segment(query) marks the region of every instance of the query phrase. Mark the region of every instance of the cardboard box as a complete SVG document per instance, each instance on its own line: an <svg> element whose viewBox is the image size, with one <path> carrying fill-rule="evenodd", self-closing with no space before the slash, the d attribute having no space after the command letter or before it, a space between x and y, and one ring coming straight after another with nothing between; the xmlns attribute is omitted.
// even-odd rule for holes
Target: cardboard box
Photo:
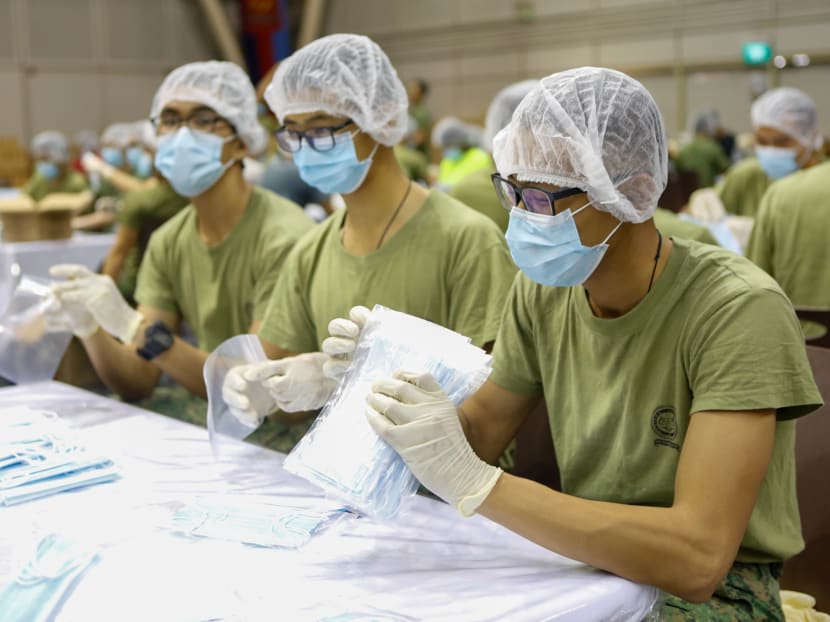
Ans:
<svg viewBox="0 0 830 622"><path fill-rule="evenodd" d="M55 193L48 195L38 203L26 195L8 198L0 198L0 217L3 227L2 237L4 242L21 242L28 241L66 239L72 236L71 220L74 215L91 205L94 196L90 191L80 193Z"/></svg>

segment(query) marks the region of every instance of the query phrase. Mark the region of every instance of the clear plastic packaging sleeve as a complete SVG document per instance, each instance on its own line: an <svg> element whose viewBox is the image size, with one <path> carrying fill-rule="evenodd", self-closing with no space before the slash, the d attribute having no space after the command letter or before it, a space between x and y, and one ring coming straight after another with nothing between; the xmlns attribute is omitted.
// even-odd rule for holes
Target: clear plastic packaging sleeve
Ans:
<svg viewBox="0 0 830 622"><path fill-rule="evenodd" d="M358 512L379 520L391 520L397 515L405 498L415 493L418 482L398 454L374 433L365 418L366 398L374 381L391 375L398 369L432 373L454 404L459 405L482 385L490 373L492 359L486 352L470 343L470 339L429 321L376 305L361 333L352 362L341 382L309 431L287 457L284 464L286 470L307 479Z"/></svg>

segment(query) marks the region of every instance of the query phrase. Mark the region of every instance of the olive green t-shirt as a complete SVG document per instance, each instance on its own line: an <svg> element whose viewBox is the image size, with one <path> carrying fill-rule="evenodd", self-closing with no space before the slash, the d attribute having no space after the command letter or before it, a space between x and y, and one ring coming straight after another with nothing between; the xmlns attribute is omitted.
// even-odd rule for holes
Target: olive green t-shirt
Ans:
<svg viewBox="0 0 830 622"><path fill-rule="evenodd" d="M189 199L176 193L167 180L160 178L158 183L151 187L126 193L123 198L121 208L118 215L118 221L123 225L139 230L145 225L168 220L175 215L189 203Z"/></svg>
<svg viewBox="0 0 830 622"><path fill-rule="evenodd" d="M718 241L709 229L704 226L679 217L671 211L661 208L657 208L653 217L654 223L658 230L666 237L679 238L694 240L719 247Z"/></svg>
<svg viewBox="0 0 830 622"><path fill-rule="evenodd" d="M704 136L696 136L681 149L677 156L676 161L677 168L682 171L689 171L697 174L699 187L709 187L714 185L715 177L726 170L730 166L730 161L718 143L712 139Z"/></svg>
<svg viewBox="0 0 830 622"><path fill-rule="evenodd" d="M193 205L187 206L152 235L139 272L135 298L141 304L176 313L186 320L194 332L201 350L211 351L229 337L248 332L253 321L263 317L276 280L293 245L313 224L299 206L267 190L255 187L241 220L227 238L214 246L207 246L200 238L197 227L197 214Z"/></svg>
<svg viewBox="0 0 830 622"><path fill-rule="evenodd" d="M763 170L755 156L740 161L731 167L717 185L715 189L728 213L739 216L756 217L762 196L772 182Z"/></svg>
<svg viewBox="0 0 830 622"><path fill-rule="evenodd" d="M495 347L491 381L517 394L545 394L563 492L580 497L617 503L671 507L679 458L691 417L698 411L727 411L776 408L778 418L773 455L736 560L744 562L766 563L786 559L804 548L796 496L794 455L795 419L815 409L822 403L806 355L803 336L791 305L776 283L745 258L713 246L677 238L663 273L647 296L636 307L619 318L603 319L593 316L583 287L555 288L538 285L522 274L515 279Z"/></svg>
<svg viewBox="0 0 830 622"><path fill-rule="evenodd" d="M39 201L49 194L54 193L79 193L89 189L86 180L82 174L74 170L69 170L63 180L53 181L48 180L37 172L31 177L24 187L23 192L31 197L34 201Z"/></svg>
<svg viewBox="0 0 830 622"><path fill-rule="evenodd" d="M746 256L774 278L795 305L829 307L830 303L830 161L799 171L773 183L763 197L747 247ZM807 326L804 330L811 336L822 335L823 329Z"/></svg>
<svg viewBox="0 0 830 622"><path fill-rule="evenodd" d="M503 236L492 222L459 202L433 189L423 205L401 229L379 249L363 257L347 254L341 243L339 234L347 211L340 210L299 242L287 261L273 294L259 335L265 340L293 352L317 351L328 334L328 324L333 319L347 316L352 306L361 305L371 308L377 304L429 320L469 337L479 347L496 339L504 302L516 271Z"/></svg>
<svg viewBox="0 0 830 622"><path fill-rule="evenodd" d="M502 205L497 196L490 177L495 170L495 166L488 169L481 169L468 174L452 187L450 195L483 214L495 222L504 233L507 229L509 222L509 213Z"/></svg>

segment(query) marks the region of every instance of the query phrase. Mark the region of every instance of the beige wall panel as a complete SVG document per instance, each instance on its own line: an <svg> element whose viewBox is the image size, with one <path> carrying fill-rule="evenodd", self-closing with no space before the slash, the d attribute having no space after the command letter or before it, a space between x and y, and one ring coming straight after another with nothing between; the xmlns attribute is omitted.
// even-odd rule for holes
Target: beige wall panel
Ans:
<svg viewBox="0 0 830 622"><path fill-rule="evenodd" d="M687 108L690 118L697 112L713 107L719 109L722 123L727 128L734 131L750 131L751 125L749 114L749 110L752 100L750 92L750 71L723 71L720 72L693 73L689 75L687 83ZM687 124L689 119L684 120Z"/></svg>
<svg viewBox="0 0 830 622"><path fill-rule="evenodd" d="M94 20L91 1L87 0L28 0L22 5L28 13L28 56L33 59L68 61L73 60L91 60L94 56L93 34Z"/></svg>
<svg viewBox="0 0 830 622"><path fill-rule="evenodd" d="M105 98L104 105L105 123L109 123L121 121L131 121L149 117L151 104L153 96L163 80L164 74L160 72L156 74L135 73L131 74L105 74L102 79Z"/></svg>
<svg viewBox="0 0 830 622"><path fill-rule="evenodd" d="M105 38L105 48L108 57L119 60L148 61L163 61L168 54L167 38L163 21L165 0L107 0L104 5L106 29Z"/></svg>
<svg viewBox="0 0 830 622"><path fill-rule="evenodd" d="M527 52L527 71L529 77L542 77L561 70L587 65L596 64L594 47L587 45L572 45L574 46L553 47L545 49L535 49Z"/></svg>
<svg viewBox="0 0 830 622"><path fill-rule="evenodd" d="M24 105L21 89L21 77L19 72L15 70L4 70L0 71L0 136L14 136L23 141L27 141L26 129L22 125L24 117L22 106Z"/></svg>
<svg viewBox="0 0 830 622"><path fill-rule="evenodd" d="M635 66L656 65L666 65L674 62L674 41L670 38L660 38L656 39L629 39L625 41L599 43L599 65L615 68L623 68Z"/></svg>
<svg viewBox="0 0 830 622"><path fill-rule="evenodd" d="M98 128L102 120L103 103L101 99L101 81L95 73L41 71L29 76L29 102L31 119L31 131L35 133L45 130L54 129L71 134L82 128Z"/></svg>
<svg viewBox="0 0 830 622"><path fill-rule="evenodd" d="M683 60L687 62L704 61L740 61L742 52L742 43L748 41L770 40L770 30L758 30L749 30L687 34L681 37L681 52Z"/></svg>
<svg viewBox="0 0 830 622"><path fill-rule="evenodd" d="M785 54L819 51L827 52L830 47L830 16L811 24L801 24L797 26L779 26L777 32L776 51ZM828 7L830 11L830 2L827 2Z"/></svg>
<svg viewBox="0 0 830 622"><path fill-rule="evenodd" d="M802 90L810 96L815 102L818 110L820 127L823 135L830 137L830 66L825 65L794 69L788 69L781 73L781 85L794 87Z"/></svg>

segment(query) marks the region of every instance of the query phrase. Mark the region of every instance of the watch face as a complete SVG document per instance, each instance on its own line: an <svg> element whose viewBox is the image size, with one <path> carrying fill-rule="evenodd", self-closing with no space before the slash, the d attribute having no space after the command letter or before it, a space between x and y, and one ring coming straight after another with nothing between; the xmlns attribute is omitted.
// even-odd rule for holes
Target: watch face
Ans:
<svg viewBox="0 0 830 622"><path fill-rule="evenodd" d="M161 346L162 346L166 349L172 345L173 341L173 335L166 327L162 330L157 330L153 336L153 340Z"/></svg>

